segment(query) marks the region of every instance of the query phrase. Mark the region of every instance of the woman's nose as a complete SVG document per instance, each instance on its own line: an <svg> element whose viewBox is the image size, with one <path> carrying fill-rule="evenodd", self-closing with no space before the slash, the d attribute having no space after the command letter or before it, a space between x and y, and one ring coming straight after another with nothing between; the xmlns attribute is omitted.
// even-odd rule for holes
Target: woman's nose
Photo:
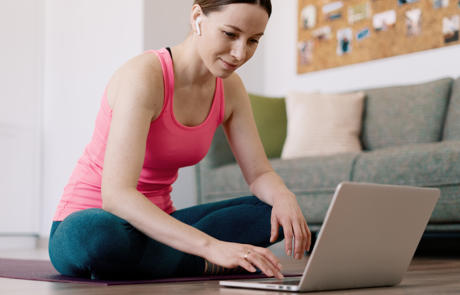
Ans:
<svg viewBox="0 0 460 295"><path fill-rule="evenodd" d="M239 62L243 61L246 56L246 46L238 42L239 43L235 44L234 45L232 48L231 55Z"/></svg>

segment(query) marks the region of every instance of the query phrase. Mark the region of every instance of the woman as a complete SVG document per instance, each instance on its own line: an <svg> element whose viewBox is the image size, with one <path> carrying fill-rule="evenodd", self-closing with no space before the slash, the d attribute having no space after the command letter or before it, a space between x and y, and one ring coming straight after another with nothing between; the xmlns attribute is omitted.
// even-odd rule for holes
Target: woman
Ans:
<svg viewBox="0 0 460 295"><path fill-rule="evenodd" d="M192 31L182 43L172 48L148 51L130 60L114 73L104 93L93 136L76 166L59 204L52 224L49 248L51 261L57 270L64 275L108 279L150 278L222 273L230 268L255 272L258 267L265 275L282 278L280 261L265 247L285 237L286 253L300 259L310 246L310 232L295 198L269 164L256 129L247 93L235 70L252 57L262 36L271 13L270 0L195 0L190 17ZM201 205L176 211L170 199L171 186L177 177L178 168L196 164L206 155L215 130L222 123L231 147L254 196Z"/></svg>

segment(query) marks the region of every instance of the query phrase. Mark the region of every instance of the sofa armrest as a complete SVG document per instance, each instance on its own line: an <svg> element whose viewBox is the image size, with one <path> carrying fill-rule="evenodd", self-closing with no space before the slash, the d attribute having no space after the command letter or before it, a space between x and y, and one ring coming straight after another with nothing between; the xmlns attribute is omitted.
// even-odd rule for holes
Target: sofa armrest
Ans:
<svg viewBox="0 0 460 295"><path fill-rule="evenodd" d="M210 172L212 174L212 170L221 166L228 164L236 163L236 161L229 145L224 131L221 124L217 129L214 135L212 143L208 152L204 159L199 163L195 167L195 177L197 194L197 198L199 205L203 200L203 180L207 178Z"/></svg>
<svg viewBox="0 0 460 295"><path fill-rule="evenodd" d="M230 147L223 129L221 124L217 129L213 138L212 144L206 156L200 163L200 165L210 169L219 167L223 165L234 163L236 162Z"/></svg>

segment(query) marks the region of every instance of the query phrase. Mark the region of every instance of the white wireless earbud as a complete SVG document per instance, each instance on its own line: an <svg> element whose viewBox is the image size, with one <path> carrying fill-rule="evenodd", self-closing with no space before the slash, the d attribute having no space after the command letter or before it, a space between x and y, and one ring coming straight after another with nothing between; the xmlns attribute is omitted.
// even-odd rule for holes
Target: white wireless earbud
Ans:
<svg viewBox="0 0 460 295"><path fill-rule="evenodd" d="M198 17L195 22L195 26L197 34L197 35L201 35L200 25L199 27L199 25L201 21L201 17Z"/></svg>

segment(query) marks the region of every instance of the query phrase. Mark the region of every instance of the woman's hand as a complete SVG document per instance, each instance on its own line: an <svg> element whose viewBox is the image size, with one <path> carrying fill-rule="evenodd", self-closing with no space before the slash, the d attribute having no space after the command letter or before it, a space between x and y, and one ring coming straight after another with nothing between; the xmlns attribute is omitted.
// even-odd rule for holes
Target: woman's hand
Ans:
<svg viewBox="0 0 460 295"><path fill-rule="evenodd" d="M283 278L281 271L281 264L275 255L268 249L247 244L243 244L220 241L221 240L214 240L211 244L204 258L213 263L228 268L235 268L239 266L250 272L255 272L257 267L266 275L270 277L274 276L279 279Z"/></svg>
<svg viewBox="0 0 460 295"><path fill-rule="evenodd" d="M285 247L286 253L289 257L293 252L295 258L300 259L303 257L305 251L309 251L311 244L311 233L305 219L297 202L295 195L291 193L287 193L274 199L273 203L271 219L271 235L270 242L274 242L278 237L278 232L279 226L282 226L285 238ZM292 251L292 241L294 238L294 251Z"/></svg>

